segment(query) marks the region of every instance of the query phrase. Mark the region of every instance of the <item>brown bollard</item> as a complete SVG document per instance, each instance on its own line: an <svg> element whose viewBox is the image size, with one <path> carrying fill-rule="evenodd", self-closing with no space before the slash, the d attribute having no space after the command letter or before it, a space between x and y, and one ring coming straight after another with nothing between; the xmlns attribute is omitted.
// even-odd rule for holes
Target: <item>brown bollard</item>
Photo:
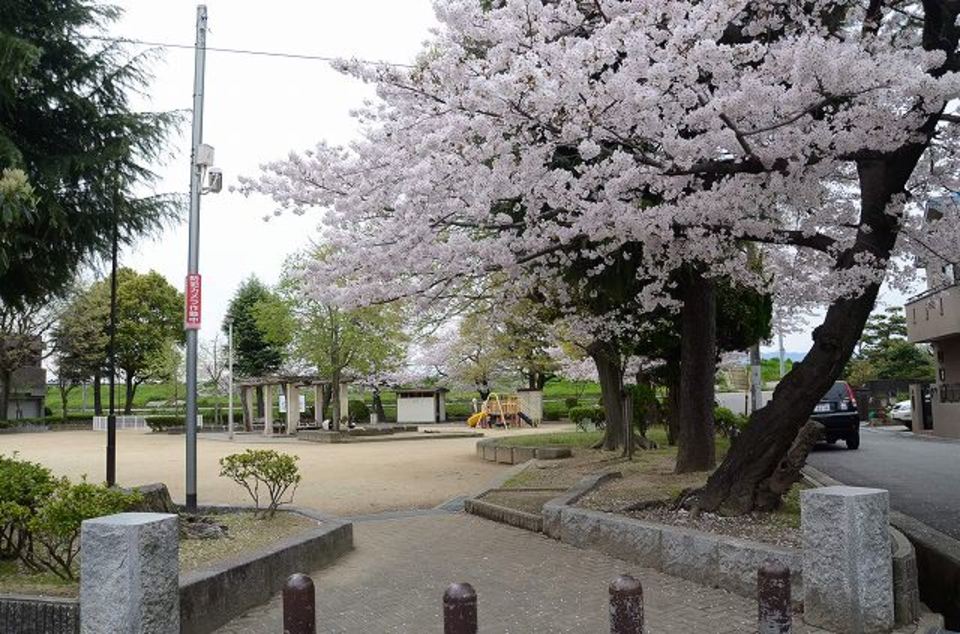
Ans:
<svg viewBox="0 0 960 634"><path fill-rule="evenodd" d="M643 634L644 628L643 593L641 582L632 576L622 574L609 585L610 602L609 606L610 620L610 634Z"/></svg>
<svg viewBox="0 0 960 634"><path fill-rule="evenodd" d="M469 583L454 583L447 588L443 596L444 634L477 634L478 628L477 593Z"/></svg>
<svg viewBox="0 0 960 634"><path fill-rule="evenodd" d="M304 574L298 573L290 576L283 589L283 634L316 634L315 588L312 579Z"/></svg>
<svg viewBox="0 0 960 634"><path fill-rule="evenodd" d="M790 634L792 630L792 618L790 569L779 561L771 560L765 560L759 569L757 586L758 598L758 634Z"/></svg>

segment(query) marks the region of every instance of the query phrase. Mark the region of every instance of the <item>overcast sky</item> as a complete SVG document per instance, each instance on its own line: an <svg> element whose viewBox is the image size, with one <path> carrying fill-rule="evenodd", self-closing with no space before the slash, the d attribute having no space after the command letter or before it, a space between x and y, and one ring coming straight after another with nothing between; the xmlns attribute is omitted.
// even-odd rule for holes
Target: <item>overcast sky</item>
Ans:
<svg viewBox="0 0 960 634"><path fill-rule="evenodd" d="M204 141L216 148L216 164L224 171L224 192L203 197L201 211L200 271L203 276L204 311L201 337L210 338L218 331L229 299L243 279L253 274L269 284L275 282L286 255L304 245L316 232L319 215L283 216L266 223L262 219L275 209L266 198L247 199L226 189L241 175L256 175L260 163L284 157L290 150L304 150L322 139L337 143L347 143L358 131L348 112L374 94L370 87L336 73L326 62L252 56L209 51L207 57ZM412 60L436 24L430 0L351 0L347 3L324 0L210 0L208 46L360 58L404 63ZM195 36L196 3L189 0L146 2L142 0L115 0L126 13L109 31L115 37L193 45ZM193 50L167 49L163 60L154 66L155 76L150 95L137 106L157 110L190 109L192 102ZM122 264L143 271L155 269L180 289L186 274L187 234L185 223L168 229L159 240L143 242L122 254ZM164 178L157 191L186 193L189 187L190 128L186 123L179 137L171 140L175 156L159 170ZM805 352L811 344L809 331L787 336L787 351ZM903 299L899 295L884 293L884 304L899 304Z"/></svg>

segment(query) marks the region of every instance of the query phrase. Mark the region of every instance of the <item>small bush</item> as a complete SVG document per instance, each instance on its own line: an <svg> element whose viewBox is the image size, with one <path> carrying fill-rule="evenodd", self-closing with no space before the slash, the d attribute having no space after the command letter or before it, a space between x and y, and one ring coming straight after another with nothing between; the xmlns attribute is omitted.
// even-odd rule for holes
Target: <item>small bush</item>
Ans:
<svg viewBox="0 0 960 634"><path fill-rule="evenodd" d="M0 558L18 558L24 550L30 548L30 537L28 526L40 506L53 492L56 487L56 481L50 470L36 463L18 460L15 453L11 459L0 454Z"/></svg>
<svg viewBox="0 0 960 634"><path fill-rule="evenodd" d="M748 418L742 415L738 414L727 408L717 406L714 410L715 424L717 429L729 438L736 438L747 424Z"/></svg>
<svg viewBox="0 0 960 634"><path fill-rule="evenodd" d="M358 400L350 400L348 403L348 416L350 420L362 423L370 421L370 410L364 401Z"/></svg>
<svg viewBox="0 0 960 634"><path fill-rule="evenodd" d="M570 410L575 408L579 406L579 399L576 397L567 397L564 399L564 403L567 409Z"/></svg>
<svg viewBox="0 0 960 634"><path fill-rule="evenodd" d="M150 416L145 419L147 424L152 431L158 432L167 430L172 428L183 427L185 426L185 416L180 416L171 415L167 416Z"/></svg>
<svg viewBox="0 0 960 634"><path fill-rule="evenodd" d="M58 483L50 496L45 499L27 525L32 539L32 547L21 552L21 558L31 569L48 571L65 580L74 580L76 576L75 564L79 553L81 524L84 520L124 512L142 501L142 494L85 482L72 484L64 477Z"/></svg>
<svg viewBox="0 0 960 634"><path fill-rule="evenodd" d="M254 501L257 516L263 518L272 518L281 504L291 503L301 478L296 462L300 457L280 453L273 450L250 450L227 456L220 460L221 469L220 476L229 478L244 488ZM266 509L261 510L261 486L266 489L266 493L269 497L269 503ZM291 486L290 498L284 501L283 497Z"/></svg>
<svg viewBox="0 0 960 634"><path fill-rule="evenodd" d="M605 413L602 407L596 406L594 407L577 407L569 409L568 416L573 423L580 429L585 430L587 423L593 423L595 427L599 428L601 424L605 419Z"/></svg>

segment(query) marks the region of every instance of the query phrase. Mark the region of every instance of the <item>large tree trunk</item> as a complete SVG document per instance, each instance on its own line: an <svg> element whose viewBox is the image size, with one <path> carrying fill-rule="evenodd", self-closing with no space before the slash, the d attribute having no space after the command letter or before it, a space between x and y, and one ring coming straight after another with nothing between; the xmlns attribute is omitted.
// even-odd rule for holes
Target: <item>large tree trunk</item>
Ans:
<svg viewBox="0 0 960 634"><path fill-rule="evenodd" d="M733 514L739 514L776 507L781 499L777 491L772 489L770 483L816 403L838 378L853 352L875 303L881 284L877 282L865 284L860 296L839 298L829 307L823 322L813 333L813 346L802 362L794 364L793 368L779 383L770 403L751 415L749 424L704 488L688 497L684 504L690 507ZM863 160L858 163L861 198L861 224L854 243L838 259L838 268L849 268L865 258L884 263L889 259L899 231L899 218L886 210L893 197L902 191L924 148L919 145L903 149L884 160Z"/></svg>
<svg viewBox="0 0 960 634"><path fill-rule="evenodd" d="M102 398L101 389L102 388L101 381L101 375L98 373L93 376L92 391L93 389L93 398L94 416L103 416Z"/></svg>
<svg viewBox="0 0 960 634"><path fill-rule="evenodd" d="M386 418L379 387L374 387L372 394L372 404L379 423L386 423Z"/></svg>
<svg viewBox="0 0 960 634"><path fill-rule="evenodd" d="M8 370L3 370L0 374L0 380L2 380L2 389L0 389L0 421L4 421L8 420L8 412L11 390L12 371Z"/></svg>
<svg viewBox="0 0 960 634"><path fill-rule="evenodd" d="M126 415L131 415L136 388L136 385L133 379L133 377L128 374L125 378L125 400L123 413Z"/></svg>
<svg viewBox="0 0 960 634"><path fill-rule="evenodd" d="M679 410L680 396L679 375L669 377L666 386L667 390L666 399L666 421L668 445L673 446L677 445L677 439L679 432Z"/></svg>
<svg viewBox="0 0 960 634"><path fill-rule="evenodd" d="M612 451L616 450L622 446L623 438L623 419L621 391L622 387L622 378L620 354L614 345L606 342L595 341L587 347L587 352L595 362L598 372L600 386L606 421L604 437L600 446L605 450Z"/></svg>
<svg viewBox="0 0 960 634"><path fill-rule="evenodd" d="M714 411L716 352L716 308L715 283L694 271L684 283L682 292L683 304L681 311L681 367L679 393L678 448L675 473L685 473L710 470L716 465Z"/></svg>
<svg viewBox="0 0 960 634"><path fill-rule="evenodd" d="M331 383L331 402L332 420L333 430L340 431L340 420L343 413L341 411L340 396L341 370L334 370L332 374Z"/></svg>

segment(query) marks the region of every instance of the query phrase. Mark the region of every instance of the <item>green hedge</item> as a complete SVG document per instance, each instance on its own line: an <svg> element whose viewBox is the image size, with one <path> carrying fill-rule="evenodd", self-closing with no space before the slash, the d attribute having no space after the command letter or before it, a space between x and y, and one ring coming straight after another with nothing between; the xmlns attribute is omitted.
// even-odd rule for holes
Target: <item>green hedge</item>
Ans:
<svg viewBox="0 0 960 634"><path fill-rule="evenodd" d="M605 420L605 413L602 407L596 406L590 406L586 407L579 407L571 408L568 412L568 416L572 422L579 426L583 426L588 423L599 424Z"/></svg>
<svg viewBox="0 0 960 634"><path fill-rule="evenodd" d="M62 420L59 416L49 417L12 419L4 421L0 421L0 429L7 429L14 428L25 425L35 425L54 426L64 424L92 423L92 415L87 416L68 416L66 420Z"/></svg>
<svg viewBox="0 0 960 634"><path fill-rule="evenodd" d="M370 419L370 409L363 400L348 400L348 418L358 423L368 423Z"/></svg>
<svg viewBox="0 0 960 634"><path fill-rule="evenodd" d="M172 428L181 427L185 426L185 416L152 416L146 418L147 424L152 431L163 431Z"/></svg>

